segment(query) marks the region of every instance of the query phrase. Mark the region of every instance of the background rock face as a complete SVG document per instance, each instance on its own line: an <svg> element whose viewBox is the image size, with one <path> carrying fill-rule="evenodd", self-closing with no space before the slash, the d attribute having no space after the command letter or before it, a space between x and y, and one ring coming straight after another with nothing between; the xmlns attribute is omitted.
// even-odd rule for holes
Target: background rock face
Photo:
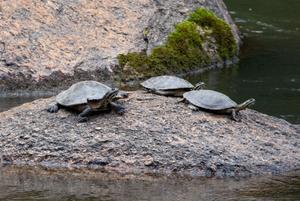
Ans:
<svg viewBox="0 0 300 201"><path fill-rule="evenodd" d="M241 111L242 122L231 121L228 116L216 115L200 111L195 112L182 103L178 103L179 98L159 96L138 91L131 93L128 99L122 100L127 112L122 116L112 113L99 114L91 117L88 123L77 123L77 115L62 109L57 114L48 113L45 109L54 99L41 99L1 113L0 122L0 163L29 164L39 164L50 167L56 166L63 167L82 167L103 168L107 170L115 170L122 173L140 173L148 172L175 173L203 176L228 176L247 175L267 173L276 173L300 168L300 129L287 122L249 109Z"/></svg>
<svg viewBox="0 0 300 201"><path fill-rule="evenodd" d="M78 80L93 79L104 82L111 81L114 74L118 69L118 63L116 57L120 54L135 51L139 52L143 50L150 52L152 48L165 42L169 33L174 30L174 25L184 20L198 7L203 6L213 11L232 25L235 35L238 41L237 31L230 18L222 1L218 0L191 0L187 1L181 0L176 1L168 0L139 0L135 1L113 0L63 0L21 0L15 1L1 0L0 7L0 90L11 90L23 88L46 88L63 86L65 82L69 84ZM149 44L148 47L143 39L143 33L146 28L149 29Z"/></svg>

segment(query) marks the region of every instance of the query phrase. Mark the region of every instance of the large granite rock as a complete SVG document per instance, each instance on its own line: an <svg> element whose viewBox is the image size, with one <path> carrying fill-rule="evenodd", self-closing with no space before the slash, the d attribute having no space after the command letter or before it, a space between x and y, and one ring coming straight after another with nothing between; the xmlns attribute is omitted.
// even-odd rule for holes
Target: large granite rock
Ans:
<svg viewBox="0 0 300 201"><path fill-rule="evenodd" d="M300 168L300 129L284 120L273 117L248 109L241 112L243 122L234 122L226 116L212 114L200 111L194 112L183 103L178 103L179 98L164 97L138 91L131 93L129 98L122 103L127 107L127 112L123 117L112 112L92 116L88 123L77 123L75 114L62 109L56 114L51 114L45 111L46 106L55 99L53 98L36 100L0 114L0 161L4 164L18 164L41 165L49 167L55 167L102 168L109 171L115 171L123 173L176 173L201 176L229 176L276 173Z"/></svg>
<svg viewBox="0 0 300 201"><path fill-rule="evenodd" d="M59 87L81 80L92 79L104 82L111 82L115 73L118 69L117 55L124 53L145 51L150 52L153 47L164 44L169 33L174 30L174 25L186 19L196 8L203 6L213 11L231 25L237 41L239 40L237 30L230 17L222 0L191 0L187 1L181 0L176 1L168 0L139 0L135 1L121 0L92 0L88 1L78 0L20 0L16 1L2 0L0 6L0 91L13 91L17 89L39 89ZM148 29L149 44L147 45L143 39L143 32Z"/></svg>

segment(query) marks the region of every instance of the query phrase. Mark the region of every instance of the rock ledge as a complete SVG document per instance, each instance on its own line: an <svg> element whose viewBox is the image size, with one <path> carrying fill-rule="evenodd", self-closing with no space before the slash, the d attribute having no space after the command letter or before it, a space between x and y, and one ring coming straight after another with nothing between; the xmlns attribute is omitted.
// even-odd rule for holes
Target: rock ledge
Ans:
<svg viewBox="0 0 300 201"><path fill-rule="evenodd" d="M271 173L277 173L300 168L300 133L299 128L283 120L248 109L241 112L242 118L242 123L233 122L225 116L192 111L182 103L176 103L180 99L175 98L158 96L139 91L131 93L129 99L122 101L128 111L123 117L113 113L108 113L92 116L88 123L77 123L75 114L61 109L57 114L46 113L45 108L54 98L37 100L1 113L0 122L0 136L1 164L19 164L40 165L51 167L98 168L110 171L116 171L122 173L161 173L165 174L176 173L195 176L232 176Z"/></svg>

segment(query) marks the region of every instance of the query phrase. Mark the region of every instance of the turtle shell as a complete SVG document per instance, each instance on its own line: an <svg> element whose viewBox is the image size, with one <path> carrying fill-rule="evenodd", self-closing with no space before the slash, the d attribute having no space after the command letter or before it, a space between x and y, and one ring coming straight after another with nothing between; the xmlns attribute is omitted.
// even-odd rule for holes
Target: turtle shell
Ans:
<svg viewBox="0 0 300 201"><path fill-rule="evenodd" d="M87 103L87 99L102 99L106 93L110 91L112 89L111 88L101 83L94 81L82 81L72 85L71 87L64 91L63 91L56 96L56 100L60 105L67 106L73 106Z"/></svg>
<svg viewBox="0 0 300 201"><path fill-rule="evenodd" d="M210 110L221 110L229 108L237 107L237 103L232 100L227 96L219 92L211 90L195 90L193 91L187 92L183 94L183 96L187 101L196 106L202 108Z"/></svg>
<svg viewBox="0 0 300 201"><path fill-rule="evenodd" d="M194 86L189 82L183 79L179 78L175 76L156 76L158 77L153 77L141 83L141 85L145 88L149 89L162 90L167 90L186 89L192 89Z"/></svg>

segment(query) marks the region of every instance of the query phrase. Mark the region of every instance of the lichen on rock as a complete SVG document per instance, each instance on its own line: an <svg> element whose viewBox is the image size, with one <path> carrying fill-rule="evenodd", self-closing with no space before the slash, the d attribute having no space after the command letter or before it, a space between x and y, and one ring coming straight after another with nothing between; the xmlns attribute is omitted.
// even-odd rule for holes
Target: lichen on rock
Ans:
<svg viewBox="0 0 300 201"><path fill-rule="evenodd" d="M175 31L170 33L168 37L165 45L160 46L153 48L151 54L147 56L146 52L131 52L127 54L120 54L118 58L120 66L122 67L122 78L129 79L136 77L147 77L160 74L169 73L180 73L205 67L215 62L223 62L236 56L238 51L238 47L230 26L223 20L218 17L212 12L204 8L199 8L186 20L176 25Z"/></svg>

